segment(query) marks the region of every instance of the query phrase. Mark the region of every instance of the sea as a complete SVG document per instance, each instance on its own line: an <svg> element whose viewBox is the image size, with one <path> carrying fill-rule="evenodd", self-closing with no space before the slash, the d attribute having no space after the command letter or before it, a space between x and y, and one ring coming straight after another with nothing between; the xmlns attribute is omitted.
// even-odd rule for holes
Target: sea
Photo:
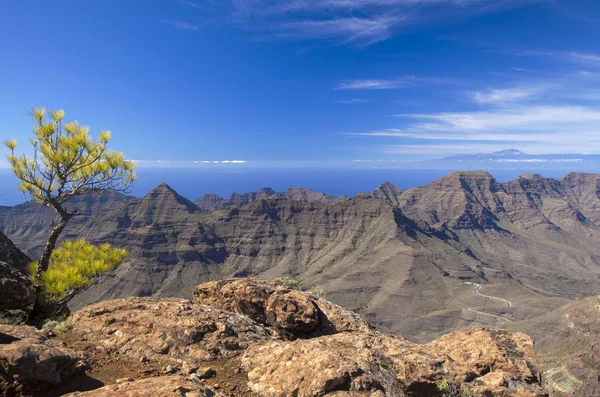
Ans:
<svg viewBox="0 0 600 397"><path fill-rule="evenodd" d="M264 187L270 187L279 193L291 187L302 187L329 194L353 196L360 192L371 192L381 184L387 181L403 189L425 185L453 171L449 169L399 169L395 168L373 169L253 169L210 169L188 168L155 168L150 167L136 169L137 176L131 195L142 197L155 187L164 182L183 196L193 201L206 193L213 193L225 197L235 193L243 193L256 191ZM17 189L18 181L9 169L0 169L0 206L13 206L24 202L29 199ZM501 182L512 180L528 170L489 170L491 174ZM555 170L535 171L546 177L558 178L566 174L566 171Z"/></svg>

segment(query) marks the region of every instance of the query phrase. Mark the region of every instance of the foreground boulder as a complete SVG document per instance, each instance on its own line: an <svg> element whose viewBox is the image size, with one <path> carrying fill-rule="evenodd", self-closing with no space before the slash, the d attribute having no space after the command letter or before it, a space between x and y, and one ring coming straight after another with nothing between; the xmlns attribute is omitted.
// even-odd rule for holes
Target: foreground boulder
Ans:
<svg viewBox="0 0 600 397"><path fill-rule="evenodd" d="M299 339L292 342L278 341L256 346L246 351L242 359L242 366L248 374L250 388L259 395L278 396L294 396L303 397L323 395L336 392L341 393L361 392L376 396L404 396L403 386L398 380L390 358L373 348L375 336L361 333L343 333L306 340Z"/></svg>
<svg viewBox="0 0 600 397"><path fill-rule="evenodd" d="M92 305L74 314L70 320L72 331L78 338L94 342L97 350L101 350L108 354L119 354L138 361L162 361L175 367L192 366L198 363L236 357L251 343L263 343L272 338L271 332L261 325L241 315L220 310L213 307L193 304L186 300L174 298L128 298L126 299L107 301Z"/></svg>
<svg viewBox="0 0 600 397"><path fill-rule="evenodd" d="M75 392L64 396L68 397L148 397L152 396L169 397L207 397L220 396L223 394L217 394L212 390L199 382L180 376L164 376L162 377L148 378L135 381L126 380L116 384L110 385L94 390L86 392Z"/></svg>
<svg viewBox="0 0 600 397"><path fill-rule="evenodd" d="M540 388L538 380L531 368L535 363L532 339L523 334L513 334L482 329L467 329L453 333L425 345L417 345L400 338L373 332L343 333L311 339L299 339L292 342L278 341L250 348L243 354L242 365L248 375L250 388L260 395L279 396L308 396L321 395L336 391L377 393L387 396L437 396L444 383L468 395L468 391L477 396L508 396L535 397L545 395Z"/></svg>
<svg viewBox="0 0 600 397"><path fill-rule="evenodd" d="M433 390L443 381L456 385L465 385L477 395L508 396L538 396L545 395L539 385L539 377L534 368L537 364L533 348L533 339L523 333L511 333L500 331L492 331L482 328L473 328L453 332L443 336L427 344L398 349L398 352L387 352L395 364L399 379L405 384L408 390Z"/></svg>
<svg viewBox="0 0 600 397"><path fill-rule="evenodd" d="M369 325L356 313L346 310L326 300L305 292L290 289L266 280L247 278L249 279L231 279L215 281L202 284L195 288L193 302L199 304L209 305L245 315L262 324L287 331L293 337L304 337L333 334L346 331L366 331L370 329Z"/></svg>
<svg viewBox="0 0 600 397"><path fill-rule="evenodd" d="M82 373L86 366L81 355L63 347L54 346L33 327L23 326L0 325L0 395L4 396L19 395L27 395L32 391L41 390L62 384L68 379Z"/></svg>

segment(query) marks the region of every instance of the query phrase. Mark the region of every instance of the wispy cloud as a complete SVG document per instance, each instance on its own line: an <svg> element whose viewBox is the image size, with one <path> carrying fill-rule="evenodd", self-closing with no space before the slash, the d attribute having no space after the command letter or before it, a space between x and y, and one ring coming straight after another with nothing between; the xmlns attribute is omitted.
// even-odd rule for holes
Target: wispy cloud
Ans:
<svg viewBox="0 0 600 397"><path fill-rule="evenodd" d="M599 66L600 68L600 55L596 54L582 53L573 52L568 55L575 60L585 64L588 65L595 66Z"/></svg>
<svg viewBox="0 0 600 397"><path fill-rule="evenodd" d="M336 86L335 90L376 90L399 89L418 84L455 84L456 82L451 79L436 77L424 77L412 75L406 75L406 76L395 78L382 79L378 78L364 79L352 79L339 81Z"/></svg>
<svg viewBox="0 0 600 397"><path fill-rule="evenodd" d="M335 40L340 44L349 44L357 46L367 46L386 39L390 37L392 32L392 28L403 20L404 16L382 16L384 17L362 18L352 17L321 20L303 20L283 23L279 25L279 30L275 35L280 38L311 39L318 39Z"/></svg>
<svg viewBox="0 0 600 397"><path fill-rule="evenodd" d="M585 126L592 127L596 130L600 130L600 109L577 106L539 106L527 107L519 106L514 108L495 111L469 112L458 112L422 114L398 115L401 116L424 121L415 125L419 130L436 131L453 131L468 132L517 130L522 131L540 131L549 132L558 130L563 131Z"/></svg>
<svg viewBox="0 0 600 397"><path fill-rule="evenodd" d="M405 80L395 80L373 79L359 79L355 80L347 80L339 82L335 90L373 90L394 89L403 88L407 86L409 82Z"/></svg>
<svg viewBox="0 0 600 397"><path fill-rule="evenodd" d="M481 13L491 12L499 8L519 4L532 2L540 0L217 0L207 0L221 13L229 5L229 21L253 31L260 31L274 38L304 40L323 40L335 45L347 45L353 47L365 47L386 40L398 32L400 27L407 24L432 23L439 19L451 17L462 18ZM192 0L182 0L185 4L192 3Z"/></svg>
<svg viewBox="0 0 600 397"><path fill-rule="evenodd" d="M600 72L576 69L569 72L558 72L552 75L533 73L524 78L522 72L517 75L518 82L513 82L509 87L482 89L468 92L467 96L477 107L467 103L453 104L467 110L409 113L397 114L398 120L392 128L344 134L351 136L372 138L370 142L377 140L385 142L381 150L387 152L414 154L420 151L424 154L470 152L477 150L490 151L514 147L534 153L562 153L567 152L600 153Z"/></svg>
<svg viewBox="0 0 600 397"><path fill-rule="evenodd" d="M337 100L336 103L345 104L357 104L371 102L371 100L369 99L351 98L352 99Z"/></svg>
<svg viewBox="0 0 600 397"><path fill-rule="evenodd" d="M164 20L162 21L176 28L184 30L193 31L199 30L200 28L199 26L184 20Z"/></svg>
<svg viewBox="0 0 600 397"><path fill-rule="evenodd" d="M507 51L508 54L519 56L536 57L541 57L551 59L555 61L589 66L596 67L600 67L600 54L580 52L578 51L551 51L529 50L524 51Z"/></svg>
<svg viewBox="0 0 600 397"><path fill-rule="evenodd" d="M544 86L531 86L529 87L515 87L503 89L490 89L482 91L477 91L469 93L469 96L476 102L482 104L493 104L513 102L536 97L546 90Z"/></svg>
<svg viewBox="0 0 600 397"><path fill-rule="evenodd" d="M437 150L446 146L449 153L462 146L462 152L468 152L472 146L477 145L502 149L517 144L521 148L528 148L539 152L541 148L553 152L577 151L584 153L600 153L600 109L590 107L562 105L564 106L523 106L491 111L465 112L450 112L423 114L404 114L398 116L408 121L405 127L401 128L349 134L359 136L402 138L419 144L413 145L399 145L409 147L412 152L420 148L426 153L433 150L426 147L432 146ZM436 145L433 141L441 141L446 143ZM398 151L398 145L391 145Z"/></svg>

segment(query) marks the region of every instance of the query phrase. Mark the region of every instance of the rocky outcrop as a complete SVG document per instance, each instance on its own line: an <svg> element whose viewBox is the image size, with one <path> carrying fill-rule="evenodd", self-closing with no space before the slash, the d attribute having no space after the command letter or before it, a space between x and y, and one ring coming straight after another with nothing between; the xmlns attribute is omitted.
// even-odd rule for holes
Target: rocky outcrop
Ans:
<svg viewBox="0 0 600 397"><path fill-rule="evenodd" d="M415 344L400 337L383 334L372 329L359 316L309 293L282 287L270 282L257 279L236 279L198 285L194 301L170 298L130 298L97 303L74 314L63 324L47 334L55 336L48 340L33 328L24 326L0 327L0 375L10 395L37 395L33 387L31 392L19 387L45 385L47 392L58 394L58 390L74 391L69 396L115 397L120 396L281 396L385 396L442 397L447 386L477 396L543 396L538 380L532 339L523 334L492 331L481 328L457 331L424 345ZM86 365L77 359L84 356L90 365L86 377L94 381L94 391L87 384L68 381ZM330 327L322 328L323 315L329 320Z"/></svg>
<svg viewBox="0 0 600 397"><path fill-rule="evenodd" d="M23 273L7 263L3 262L0 262L0 310L4 310L25 309L33 303L35 299L35 293L33 284Z"/></svg>
<svg viewBox="0 0 600 397"><path fill-rule="evenodd" d="M24 395L60 385L70 378L82 373L86 366L82 355L60 346L55 346L32 327L26 326L18 326L0 325L0 395L5 396Z"/></svg>
<svg viewBox="0 0 600 397"><path fill-rule="evenodd" d="M35 298L35 293L33 284L26 275L27 265L32 261L11 242L4 234L0 233L0 317L5 317L3 311L10 310L26 310L33 302Z"/></svg>
<svg viewBox="0 0 600 397"><path fill-rule="evenodd" d="M25 273L27 265L31 262L31 259L15 246L11 240L7 236L0 232L0 262L9 263L13 268Z"/></svg>
<svg viewBox="0 0 600 397"><path fill-rule="evenodd" d="M349 198L345 196L335 196L313 191L313 190L305 188L290 188L283 192L284 193L277 194L277 196L285 199L302 202L309 202L327 204L336 204L344 201Z"/></svg>
<svg viewBox="0 0 600 397"><path fill-rule="evenodd" d="M262 324L289 332L292 337L303 337L337 333L347 331L365 331L369 329L368 324L357 315L321 298L277 285L276 283L258 279L227 279L203 284L197 287L194 292L193 303L215 306L224 310L231 311L245 315Z"/></svg>
<svg viewBox="0 0 600 397"><path fill-rule="evenodd" d="M278 341L252 347L244 355L241 362L243 369L247 372L250 388L259 395L308 397L330 394L349 395L353 392L374 396L404 396L403 387L392 367L391 358L372 348L368 341L373 338L370 334L352 333L344 333L312 339L299 339L292 342Z"/></svg>
<svg viewBox="0 0 600 397"><path fill-rule="evenodd" d="M379 186L373 191L372 196L378 199L383 200L387 202L391 205L399 207L401 203L400 199L403 192L403 190L395 186L389 182L385 182L385 183Z"/></svg>
<svg viewBox="0 0 600 397"><path fill-rule="evenodd" d="M160 361L177 368L198 368L198 363L231 358L239 355L250 343L267 341L273 337L270 331L248 318L237 314L228 313L211 306L192 304L184 299L129 298L121 300L107 301L92 305L74 314L70 320L72 331L81 338L96 341L106 354L121 354L138 361Z"/></svg>
<svg viewBox="0 0 600 397"><path fill-rule="evenodd" d="M222 393L215 393L212 389L205 386L197 380L187 378L180 376L163 376L137 380L137 381L125 379L119 383L103 387L95 390L84 392L76 392L64 395L67 397L77 397L81 396L88 397L147 397L151 396L170 397L205 397L222 396Z"/></svg>
<svg viewBox="0 0 600 397"><path fill-rule="evenodd" d="M301 202L312 203L335 204L347 200L347 196L335 196L313 191L313 190L305 188L291 188L281 193L276 192L271 188L266 187L261 189L256 192L252 192L241 194L234 193L227 198L223 198L214 194L206 194L197 199L194 203L203 210L212 211L225 208L236 205L246 205L260 200L279 199L283 199Z"/></svg>
<svg viewBox="0 0 600 397"><path fill-rule="evenodd" d="M402 349L400 353L392 356L400 370L402 380L414 391L431 385L432 381L444 379L454 384L470 383L470 388L477 388L482 395L492 392L492 395L503 395L536 396L541 393L539 387L531 386L539 383L539 377L534 368L537 364L533 341L530 337L524 334L493 331L479 328L452 332L424 345L418 345ZM503 381L499 382L500 377Z"/></svg>

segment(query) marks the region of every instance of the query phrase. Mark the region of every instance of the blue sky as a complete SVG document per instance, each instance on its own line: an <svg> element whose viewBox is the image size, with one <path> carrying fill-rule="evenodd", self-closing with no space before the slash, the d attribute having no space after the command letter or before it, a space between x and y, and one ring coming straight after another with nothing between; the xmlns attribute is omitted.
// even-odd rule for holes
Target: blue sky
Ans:
<svg viewBox="0 0 600 397"><path fill-rule="evenodd" d="M238 160L256 164L345 164L357 159L404 160L439 157L459 153L486 152L514 147L529 153L600 152L600 2L580 0L125 0L79 1L5 0L0 3L0 137L17 139L25 149L31 124L27 111L36 105L65 109L68 118L90 125L93 131L112 130L114 147L133 159L151 161L209 161Z"/></svg>

